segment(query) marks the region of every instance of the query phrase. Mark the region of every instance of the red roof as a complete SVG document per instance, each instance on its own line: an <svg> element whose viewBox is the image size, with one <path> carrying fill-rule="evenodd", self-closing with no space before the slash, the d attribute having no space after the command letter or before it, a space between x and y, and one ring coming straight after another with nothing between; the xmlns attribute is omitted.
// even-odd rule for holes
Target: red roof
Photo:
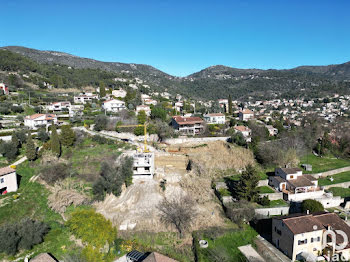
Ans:
<svg viewBox="0 0 350 262"><path fill-rule="evenodd" d="M243 109L245 110L240 111L241 113L246 114L254 114L254 112L248 109Z"/></svg>
<svg viewBox="0 0 350 262"><path fill-rule="evenodd" d="M55 118L56 118L58 117L54 114L33 114L35 115L27 116L26 115L26 119L36 119L40 117L45 116L45 120L51 120Z"/></svg>
<svg viewBox="0 0 350 262"><path fill-rule="evenodd" d="M251 129L245 126L236 126L233 128L241 132L247 131L251 131L249 130Z"/></svg>
<svg viewBox="0 0 350 262"><path fill-rule="evenodd" d="M187 117L177 116L173 116L173 118L177 123L178 124L180 125L191 124L203 123L204 121L199 117Z"/></svg>

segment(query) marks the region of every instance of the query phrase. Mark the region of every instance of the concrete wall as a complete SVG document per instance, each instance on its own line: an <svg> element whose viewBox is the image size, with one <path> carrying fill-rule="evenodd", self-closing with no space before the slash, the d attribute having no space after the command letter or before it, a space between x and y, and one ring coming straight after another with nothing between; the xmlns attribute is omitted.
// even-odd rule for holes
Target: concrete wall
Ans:
<svg viewBox="0 0 350 262"><path fill-rule="evenodd" d="M255 214L262 217L266 217L280 215L285 215L289 214L289 206L285 207L281 207L267 208L261 208L255 209Z"/></svg>
<svg viewBox="0 0 350 262"><path fill-rule="evenodd" d="M324 172L313 174L312 175L317 178L321 177L325 177L333 175L344 172L350 171L350 166L346 167L332 170L325 172Z"/></svg>
<svg viewBox="0 0 350 262"><path fill-rule="evenodd" d="M269 180L267 179L263 180L259 180L258 185L258 187L264 186L268 186L268 184Z"/></svg>
<svg viewBox="0 0 350 262"><path fill-rule="evenodd" d="M312 199L321 198L323 196L324 192L323 190L319 190L321 191L309 192L293 194L288 194L288 199L289 201L300 202L306 199Z"/></svg>
<svg viewBox="0 0 350 262"><path fill-rule="evenodd" d="M336 187L349 188L350 186L350 181L346 182L340 183L329 185L323 186L324 189L328 189L332 187Z"/></svg>
<svg viewBox="0 0 350 262"><path fill-rule="evenodd" d="M198 138L184 137L181 137L177 138L173 138L167 139L164 141L165 143L173 145L174 144L178 144L192 142L204 142L221 141L226 141L231 137L204 137Z"/></svg>
<svg viewBox="0 0 350 262"><path fill-rule="evenodd" d="M271 200L276 200L283 199L283 193L281 192L278 192L274 193L267 193L259 194L260 198L261 197L267 196L269 199L269 200L273 201Z"/></svg>

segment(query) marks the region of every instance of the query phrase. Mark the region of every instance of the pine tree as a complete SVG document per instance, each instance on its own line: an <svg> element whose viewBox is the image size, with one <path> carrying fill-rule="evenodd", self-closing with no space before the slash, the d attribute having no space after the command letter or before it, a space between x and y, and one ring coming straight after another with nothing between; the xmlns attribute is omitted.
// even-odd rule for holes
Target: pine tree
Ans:
<svg viewBox="0 0 350 262"><path fill-rule="evenodd" d="M229 95L228 100L228 111L231 116L233 112L232 111L232 99L231 95Z"/></svg>
<svg viewBox="0 0 350 262"><path fill-rule="evenodd" d="M61 147L59 139L57 132L56 127L57 126L53 125L51 127L51 136L50 140L51 144L51 149L54 155L56 155L58 158L61 154Z"/></svg>
<svg viewBox="0 0 350 262"><path fill-rule="evenodd" d="M257 188L259 180L259 176L256 169L251 165L249 164L246 168L246 169L241 175L240 179L237 184L236 187L236 192L237 196L240 200L243 199L250 201L254 201L257 200L258 194L258 190Z"/></svg>
<svg viewBox="0 0 350 262"><path fill-rule="evenodd" d="M27 159L30 161L31 161L35 160L37 155L36 154L36 150L33 139L32 140L31 134L29 131L28 134L26 145L25 151Z"/></svg>
<svg viewBox="0 0 350 262"><path fill-rule="evenodd" d="M137 116L138 124L142 125L146 122L147 118L147 116L144 110L143 110L139 111L139 112Z"/></svg>
<svg viewBox="0 0 350 262"><path fill-rule="evenodd" d="M62 144L62 145L67 146L72 146L75 140L75 134L70 125L65 125L61 127L61 133L60 140Z"/></svg>
<svg viewBox="0 0 350 262"><path fill-rule="evenodd" d="M99 91L100 94L101 99L102 98L106 96L106 91L104 82L101 81L99 85L99 87L100 93Z"/></svg>

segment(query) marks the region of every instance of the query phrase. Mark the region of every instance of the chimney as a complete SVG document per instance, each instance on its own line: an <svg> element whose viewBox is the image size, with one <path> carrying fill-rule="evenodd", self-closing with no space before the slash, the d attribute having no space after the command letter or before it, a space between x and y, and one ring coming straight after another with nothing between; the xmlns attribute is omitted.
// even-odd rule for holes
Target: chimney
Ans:
<svg viewBox="0 0 350 262"><path fill-rule="evenodd" d="M306 210L306 211L307 216L310 212L309 210Z"/></svg>

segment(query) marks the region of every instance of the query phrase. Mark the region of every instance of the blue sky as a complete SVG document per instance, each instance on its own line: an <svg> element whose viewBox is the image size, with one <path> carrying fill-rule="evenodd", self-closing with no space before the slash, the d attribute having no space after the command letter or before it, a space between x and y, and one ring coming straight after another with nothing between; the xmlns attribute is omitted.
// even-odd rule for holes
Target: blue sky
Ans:
<svg viewBox="0 0 350 262"><path fill-rule="evenodd" d="M320 65L341 63L350 61L350 0L248 0L244 1L196 0L153 0L137 1L102 0L96 1L84 0L0 0L0 46L18 45L45 50L56 50L105 61L149 64L172 75L184 76L209 66L218 64L241 68L290 68L301 65Z"/></svg>

